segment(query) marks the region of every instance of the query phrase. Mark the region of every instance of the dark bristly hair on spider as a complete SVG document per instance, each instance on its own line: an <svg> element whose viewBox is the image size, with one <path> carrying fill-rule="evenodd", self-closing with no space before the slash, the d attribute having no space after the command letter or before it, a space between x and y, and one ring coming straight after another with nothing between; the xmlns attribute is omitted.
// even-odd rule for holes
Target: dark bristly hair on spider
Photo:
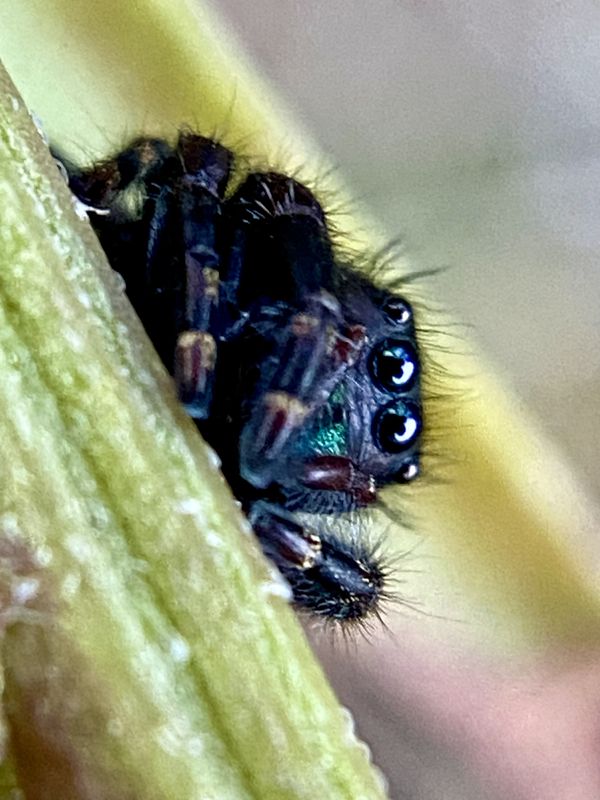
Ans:
<svg viewBox="0 0 600 800"><path fill-rule="evenodd" d="M182 403L221 458L225 475L242 505L265 552L289 582L296 606L326 620L359 623L380 616L381 603L389 594L390 572L367 537L346 537L328 523L336 517L374 504L383 485L411 482L419 473L422 428L421 361L412 306L397 287L388 290L372 283L336 244L326 214L312 192L295 178L275 171L251 172L240 183L233 180L235 155L221 143L185 130L174 146L159 138L138 138L118 154L82 170L66 163L70 186L79 200L102 213L89 216L112 267L123 276L129 296L157 350L173 377Z"/></svg>

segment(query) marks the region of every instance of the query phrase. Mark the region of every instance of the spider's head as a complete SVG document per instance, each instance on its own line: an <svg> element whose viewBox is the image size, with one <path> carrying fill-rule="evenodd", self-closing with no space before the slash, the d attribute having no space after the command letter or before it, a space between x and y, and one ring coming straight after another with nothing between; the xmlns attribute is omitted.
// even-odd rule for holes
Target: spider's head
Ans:
<svg viewBox="0 0 600 800"><path fill-rule="evenodd" d="M305 424L296 439L290 461L294 464L283 477L287 507L322 513L341 511L366 505L376 500L378 487L391 483L406 483L416 478L419 472L420 439L423 426L421 406L421 368L412 308L404 298L379 290L353 276L340 290L343 315L350 325L359 325L365 330L365 340L358 357L331 393L328 399Z"/></svg>

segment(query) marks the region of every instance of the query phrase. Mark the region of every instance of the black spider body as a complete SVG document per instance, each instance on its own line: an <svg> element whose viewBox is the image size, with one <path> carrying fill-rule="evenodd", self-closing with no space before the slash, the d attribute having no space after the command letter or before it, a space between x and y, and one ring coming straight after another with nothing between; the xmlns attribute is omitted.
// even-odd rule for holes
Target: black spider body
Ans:
<svg viewBox="0 0 600 800"><path fill-rule="evenodd" d="M411 306L405 299L378 288L354 271L332 244L325 214L312 193L293 178L272 172L250 174L234 191L230 190L233 155L225 147L207 138L183 132L175 148L161 140L139 139L113 158L86 170L70 170L70 185L82 202L110 213L90 216L113 267L123 275L129 296L165 364L173 374L182 401L222 460L224 472L266 551L290 583L297 604L327 618L361 620L376 607L384 591L384 571L367 541L349 540L330 531L326 517L374 503L378 488L391 482L408 481L417 476L421 427L420 362ZM318 515L307 522L303 512Z"/></svg>

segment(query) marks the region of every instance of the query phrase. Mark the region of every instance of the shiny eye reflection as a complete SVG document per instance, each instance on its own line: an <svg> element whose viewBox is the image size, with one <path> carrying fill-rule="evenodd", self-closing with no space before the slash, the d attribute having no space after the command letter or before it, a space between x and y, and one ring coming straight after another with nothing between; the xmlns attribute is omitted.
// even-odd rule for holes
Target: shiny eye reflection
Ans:
<svg viewBox="0 0 600 800"><path fill-rule="evenodd" d="M370 369L374 382L383 390L394 393L406 390L413 382L418 370L418 358L414 348L408 341L391 339L386 339L374 348L370 362Z"/></svg>
<svg viewBox="0 0 600 800"><path fill-rule="evenodd" d="M390 297L383 303L383 310L390 320L396 324L406 325L411 320L412 316L412 309L408 302L402 298L396 297Z"/></svg>
<svg viewBox="0 0 600 800"><path fill-rule="evenodd" d="M420 471L418 457L411 457L405 462L395 476L395 481L399 483L409 483L418 477Z"/></svg>
<svg viewBox="0 0 600 800"><path fill-rule="evenodd" d="M399 453L412 446L420 434L422 427L421 415L416 405L410 402L399 401L384 407L376 416L373 423L375 444L384 452L391 453Z"/></svg>

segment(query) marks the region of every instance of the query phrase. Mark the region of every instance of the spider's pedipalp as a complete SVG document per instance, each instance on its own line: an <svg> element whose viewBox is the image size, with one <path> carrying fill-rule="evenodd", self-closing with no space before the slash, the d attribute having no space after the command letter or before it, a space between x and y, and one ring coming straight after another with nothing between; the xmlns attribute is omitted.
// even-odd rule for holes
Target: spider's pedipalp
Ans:
<svg viewBox="0 0 600 800"><path fill-rule="evenodd" d="M291 586L295 602L300 608L335 621L359 622L375 612L385 592L385 570L379 561L378 554L365 543L360 547L345 541L330 531L326 532L297 519L293 514L269 503L258 502L251 508L249 519L264 549Z"/></svg>

